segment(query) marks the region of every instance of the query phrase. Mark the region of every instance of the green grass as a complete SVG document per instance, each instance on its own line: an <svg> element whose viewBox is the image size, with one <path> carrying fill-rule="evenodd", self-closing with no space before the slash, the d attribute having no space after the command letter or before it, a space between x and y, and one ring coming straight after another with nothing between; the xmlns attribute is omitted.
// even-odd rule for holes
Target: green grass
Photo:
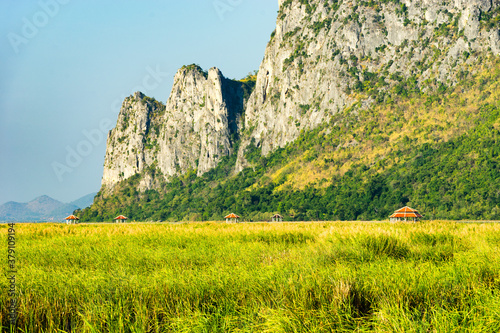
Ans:
<svg viewBox="0 0 500 333"><path fill-rule="evenodd" d="M20 293L19 326L22 332L338 332L500 332L500 258L498 254L500 243L500 224L462 224L450 222L431 222L407 224L347 222L325 222L321 223L288 223L220 224L216 223L93 225L17 224L17 286ZM1 279L0 319L4 327L8 325L7 279ZM7 230L4 224L1 228L5 235ZM6 275L6 261L2 273Z"/></svg>

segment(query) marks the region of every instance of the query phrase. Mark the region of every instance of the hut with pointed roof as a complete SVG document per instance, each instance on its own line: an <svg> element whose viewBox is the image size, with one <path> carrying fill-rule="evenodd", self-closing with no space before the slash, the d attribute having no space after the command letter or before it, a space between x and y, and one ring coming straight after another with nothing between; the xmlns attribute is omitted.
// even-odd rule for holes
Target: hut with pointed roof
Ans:
<svg viewBox="0 0 500 333"><path fill-rule="evenodd" d="M71 215L65 218L66 222L66 224L76 224L79 219L79 218L74 215Z"/></svg>
<svg viewBox="0 0 500 333"><path fill-rule="evenodd" d="M418 211L407 206L397 210L390 216L390 221L392 222L407 221L417 222L423 217Z"/></svg>
<svg viewBox="0 0 500 333"><path fill-rule="evenodd" d="M120 216L115 217L114 221L116 222L114 223L124 223L128 218L122 215L118 215Z"/></svg>
<svg viewBox="0 0 500 333"><path fill-rule="evenodd" d="M272 222L282 222L283 220L283 216L280 215L280 214L276 214L272 216Z"/></svg>
<svg viewBox="0 0 500 333"><path fill-rule="evenodd" d="M225 215L226 223L238 223L238 219L241 217L233 213L232 213L230 214L226 216Z"/></svg>

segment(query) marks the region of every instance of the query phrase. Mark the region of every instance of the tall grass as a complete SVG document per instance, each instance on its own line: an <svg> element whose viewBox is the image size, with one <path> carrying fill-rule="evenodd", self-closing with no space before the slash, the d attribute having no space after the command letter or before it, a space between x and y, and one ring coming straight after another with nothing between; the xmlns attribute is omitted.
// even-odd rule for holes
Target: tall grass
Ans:
<svg viewBox="0 0 500 333"><path fill-rule="evenodd" d="M446 222L408 224L335 222L331 223L227 224L205 223L179 224L66 225L44 224L17 224L18 288L20 292L19 332L350 332L354 331L397 332L500 332L500 260L498 253L500 242L500 224L461 224ZM4 278L1 282L0 314L4 332L8 332L7 282ZM6 261L1 268L6 274Z"/></svg>

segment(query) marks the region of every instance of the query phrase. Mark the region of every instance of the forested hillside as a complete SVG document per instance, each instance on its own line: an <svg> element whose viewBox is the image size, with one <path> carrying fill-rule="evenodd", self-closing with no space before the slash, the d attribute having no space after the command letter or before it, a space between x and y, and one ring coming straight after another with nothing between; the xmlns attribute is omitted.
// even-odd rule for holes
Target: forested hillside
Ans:
<svg viewBox="0 0 500 333"><path fill-rule="evenodd" d="M369 105L363 103L377 83L367 84L352 92L350 96L357 101L349 108L313 130L302 131L298 139L264 156L256 145L251 143L245 150L245 157L251 165L235 175L236 153L224 157L217 167L200 176L193 170L162 183L160 188L143 192L137 190L141 175L137 174L117 185L112 195L105 198L100 192L91 208L76 212L86 221L110 220L119 213L135 220L157 220L170 221L193 220L220 220L227 213L234 212L246 220L269 220L272 213L279 212L288 220L361 220L384 219L399 206L408 205L418 209L428 219L500 219L500 177L498 140L500 136L500 62L498 57L475 55L482 65L473 66L463 65L459 73L459 81L453 88L441 83L436 89L419 88L409 80L403 80L391 90L376 96L377 102Z"/></svg>

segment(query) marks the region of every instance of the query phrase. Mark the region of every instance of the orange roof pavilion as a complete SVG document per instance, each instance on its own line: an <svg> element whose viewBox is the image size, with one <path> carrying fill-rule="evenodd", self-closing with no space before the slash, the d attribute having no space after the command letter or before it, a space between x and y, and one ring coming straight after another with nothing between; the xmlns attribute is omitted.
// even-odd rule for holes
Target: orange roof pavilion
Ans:
<svg viewBox="0 0 500 333"><path fill-rule="evenodd" d="M122 215L117 216L115 219L114 218L115 222L119 223L117 222L123 222L128 219L128 218Z"/></svg>
<svg viewBox="0 0 500 333"><path fill-rule="evenodd" d="M226 216L225 215L226 223L231 223L229 222L236 223L237 223L239 218L241 217L233 213L232 213L230 214Z"/></svg>
<svg viewBox="0 0 500 333"><path fill-rule="evenodd" d="M423 217L418 211L407 206L404 207L395 211L390 217L390 221L414 221L414 222L419 220Z"/></svg>
<svg viewBox="0 0 500 333"><path fill-rule="evenodd" d="M76 223L74 222L80 219L74 215L71 215L65 218L67 224L69 224Z"/></svg>

